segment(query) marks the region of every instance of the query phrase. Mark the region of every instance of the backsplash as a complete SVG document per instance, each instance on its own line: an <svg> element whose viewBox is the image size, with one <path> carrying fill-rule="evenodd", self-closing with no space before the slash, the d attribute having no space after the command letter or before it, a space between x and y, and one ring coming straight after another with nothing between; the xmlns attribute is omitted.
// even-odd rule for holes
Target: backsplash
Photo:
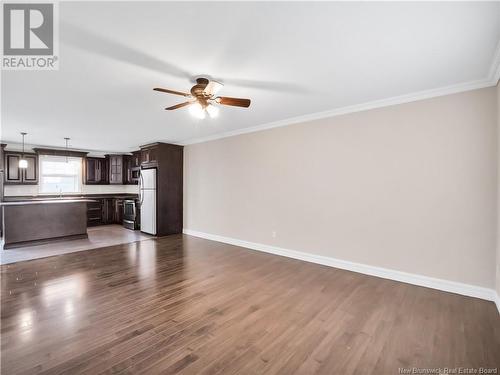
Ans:
<svg viewBox="0 0 500 375"><path fill-rule="evenodd" d="M139 190L138 185L82 185L82 194L115 194L138 194ZM39 196L38 185L4 185L4 196Z"/></svg>

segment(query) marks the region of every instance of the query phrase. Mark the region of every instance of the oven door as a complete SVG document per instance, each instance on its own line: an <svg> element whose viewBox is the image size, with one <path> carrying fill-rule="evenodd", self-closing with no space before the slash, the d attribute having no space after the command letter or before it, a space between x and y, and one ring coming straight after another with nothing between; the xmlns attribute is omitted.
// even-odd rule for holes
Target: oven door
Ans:
<svg viewBox="0 0 500 375"><path fill-rule="evenodd" d="M123 224L126 228L134 230L135 229L136 215L136 210L135 201L133 200L125 200L123 204Z"/></svg>

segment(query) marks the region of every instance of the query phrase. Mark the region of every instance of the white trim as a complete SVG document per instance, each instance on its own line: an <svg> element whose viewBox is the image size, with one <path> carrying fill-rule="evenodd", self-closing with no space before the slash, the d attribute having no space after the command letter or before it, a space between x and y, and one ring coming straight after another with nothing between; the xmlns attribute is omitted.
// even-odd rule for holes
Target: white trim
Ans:
<svg viewBox="0 0 500 375"><path fill-rule="evenodd" d="M392 280L439 290L482 299L495 302L500 311L500 304L497 293L492 289L467 284L394 270L347 261L329 257L267 245L201 232L188 229L184 229L183 233L189 235L210 240L282 256L351 271Z"/></svg>
<svg viewBox="0 0 500 375"><path fill-rule="evenodd" d="M495 303L498 311L500 315L500 297L498 293L495 293L494 300Z"/></svg>
<svg viewBox="0 0 500 375"><path fill-rule="evenodd" d="M306 122L348 114L412 102L436 97L459 93L488 87L495 86L498 79L489 79L481 80L434 89L419 92L380 100L372 101L366 103L343 107L331 110L323 111L290 118L278 121L216 134L205 137L189 139L176 144L186 145L199 143L250 133ZM497 73L500 74L500 65Z"/></svg>

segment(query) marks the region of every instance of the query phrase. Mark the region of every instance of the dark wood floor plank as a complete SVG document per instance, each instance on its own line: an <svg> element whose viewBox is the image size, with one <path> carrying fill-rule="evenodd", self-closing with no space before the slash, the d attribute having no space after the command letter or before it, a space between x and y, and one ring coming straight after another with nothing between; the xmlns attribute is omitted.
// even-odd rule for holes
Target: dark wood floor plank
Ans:
<svg viewBox="0 0 500 375"><path fill-rule="evenodd" d="M500 318L493 303L253 251L187 236L172 236L1 266L1 374L204 374L397 374L400 367L500 367Z"/></svg>

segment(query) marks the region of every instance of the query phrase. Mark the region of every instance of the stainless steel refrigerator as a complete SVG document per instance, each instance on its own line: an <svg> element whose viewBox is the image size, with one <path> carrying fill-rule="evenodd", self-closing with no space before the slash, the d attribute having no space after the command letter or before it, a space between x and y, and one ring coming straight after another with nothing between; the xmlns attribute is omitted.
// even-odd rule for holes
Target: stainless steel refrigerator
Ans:
<svg viewBox="0 0 500 375"><path fill-rule="evenodd" d="M141 206L140 214L141 218L141 231L149 234L156 235L157 221L156 206L157 208L157 198L156 193L157 179L156 177L157 171L154 167L153 169L142 169L139 182L139 190Z"/></svg>

